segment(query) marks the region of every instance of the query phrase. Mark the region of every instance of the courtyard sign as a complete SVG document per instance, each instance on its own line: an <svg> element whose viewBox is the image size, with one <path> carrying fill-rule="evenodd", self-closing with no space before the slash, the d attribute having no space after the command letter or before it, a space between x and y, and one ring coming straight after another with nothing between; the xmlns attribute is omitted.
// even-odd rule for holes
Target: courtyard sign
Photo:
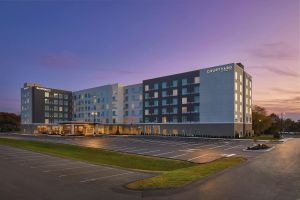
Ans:
<svg viewBox="0 0 300 200"><path fill-rule="evenodd" d="M233 67L230 65L226 65L228 66L214 67L216 68L207 69L206 72L207 74L217 72L224 72L231 71Z"/></svg>

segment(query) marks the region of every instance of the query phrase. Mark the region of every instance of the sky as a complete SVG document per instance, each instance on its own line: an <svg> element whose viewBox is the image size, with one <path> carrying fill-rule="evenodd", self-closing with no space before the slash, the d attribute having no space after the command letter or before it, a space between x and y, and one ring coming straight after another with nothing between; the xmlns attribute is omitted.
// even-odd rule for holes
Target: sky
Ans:
<svg viewBox="0 0 300 200"><path fill-rule="evenodd" d="M36 82L48 87L58 88L75 91L96 86L113 83L134 84L150 78L235 62L243 63L246 71L253 76L253 103L266 108L269 113L285 113L285 118L289 117L295 120L300 119L300 1L294 0L190 0L105 0L101 1L9 1L0 1L0 111L20 113L20 90L24 82Z"/></svg>

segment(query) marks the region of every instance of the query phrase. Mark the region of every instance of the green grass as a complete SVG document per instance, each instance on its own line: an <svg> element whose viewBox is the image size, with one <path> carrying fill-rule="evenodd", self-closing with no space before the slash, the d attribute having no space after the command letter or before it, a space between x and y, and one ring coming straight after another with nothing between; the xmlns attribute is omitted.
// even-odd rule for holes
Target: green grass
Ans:
<svg viewBox="0 0 300 200"><path fill-rule="evenodd" d="M105 164L109 165L122 167L126 168L143 170L152 171L168 171L186 167L194 166L195 164L185 161L146 156L131 154L122 153L100 149L84 147L77 146L73 145L45 142L22 140L16 140L12 139L0 138L0 144L6 145L19 148L61 156L79 160L85 161L96 164Z"/></svg>
<svg viewBox="0 0 300 200"><path fill-rule="evenodd" d="M157 176L145 179L136 181L127 185L128 189L135 189L139 190L146 189L154 189L175 188L180 187L197 180L208 176L244 161L245 159L241 157L231 157L229 158L224 158L208 163L203 164L199 164L195 166L178 169L171 171L163 172Z"/></svg>
<svg viewBox="0 0 300 200"><path fill-rule="evenodd" d="M132 169L144 170L154 172L160 172L160 175L145 179L136 181L127 185L128 189L137 189L170 188L179 187L194 181L210 175L244 161L245 159L241 157L236 157L224 158L208 163L202 164L198 164L185 161L170 159L122 153L107 150L63 144L35 141L0 138L0 145L5 145L18 148L60 156L84 161L96 164L104 164Z"/></svg>
<svg viewBox="0 0 300 200"><path fill-rule="evenodd" d="M274 138L273 135L259 135L261 136L256 136L250 137L250 139L263 140L280 140L280 138Z"/></svg>

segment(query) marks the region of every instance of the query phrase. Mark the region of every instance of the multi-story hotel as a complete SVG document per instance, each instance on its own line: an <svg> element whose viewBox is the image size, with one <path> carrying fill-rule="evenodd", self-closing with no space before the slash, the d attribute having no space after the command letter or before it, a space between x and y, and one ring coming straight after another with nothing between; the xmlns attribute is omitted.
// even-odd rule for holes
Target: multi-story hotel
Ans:
<svg viewBox="0 0 300 200"><path fill-rule="evenodd" d="M131 124L142 123L143 121L143 100L142 102L143 94L143 85L141 84L135 84L133 85L125 86L124 89L124 123L127 124Z"/></svg>
<svg viewBox="0 0 300 200"><path fill-rule="evenodd" d="M120 84L113 84L111 85L106 85L98 87L91 88L73 92L73 120L76 121L94 122L101 123L123 123L123 89L124 87Z"/></svg>
<svg viewBox="0 0 300 200"><path fill-rule="evenodd" d="M43 87L42 85L34 83L25 83L23 88L21 90L21 124L43 123L47 124L52 123L56 123L66 121L72 121L72 92L63 90Z"/></svg>
<svg viewBox="0 0 300 200"><path fill-rule="evenodd" d="M252 78L249 74L245 72L243 64L238 63L229 64L196 70L152 79L144 80L142 84L138 84L126 86L119 84L107 85L73 92L73 124L85 122L90 125L93 121L93 128L89 127L88 129L100 133L143 134L166 135L200 136L205 137L239 137L252 134L252 115L251 111L252 97ZM42 115L35 116L35 120L31 120L34 111L32 102L28 101L26 97L33 94L26 94L25 87L22 90L22 123L42 123L46 122L53 123L60 122L67 118L46 118ZM44 92L39 100L35 100L35 104L40 104L44 103L47 94L45 88L40 90ZM66 116L56 113L49 112L49 116ZM58 106L60 105L60 98L52 100L57 100ZM54 91L53 96L56 92L59 98L60 93ZM34 88L42 88L39 86L33 85ZM72 99L69 94L68 101ZM78 130L73 127L71 130ZM50 98L53 97L49 92Z"/></svg>

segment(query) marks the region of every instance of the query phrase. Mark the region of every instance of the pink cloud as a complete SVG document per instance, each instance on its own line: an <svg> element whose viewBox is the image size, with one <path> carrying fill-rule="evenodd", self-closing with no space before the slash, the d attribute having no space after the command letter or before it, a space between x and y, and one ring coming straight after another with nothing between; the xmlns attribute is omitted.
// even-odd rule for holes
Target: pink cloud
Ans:
<svg viewBox="0 0 300 200"><path fill-rule="evenodd" d="M59 53L57 53L49 54L42 58L40 62L40 64L47 67L62 68L69 67L73 67L79 63L81 63L80 62L77 56L76 56L71 52L65 50Z"/></svg>

